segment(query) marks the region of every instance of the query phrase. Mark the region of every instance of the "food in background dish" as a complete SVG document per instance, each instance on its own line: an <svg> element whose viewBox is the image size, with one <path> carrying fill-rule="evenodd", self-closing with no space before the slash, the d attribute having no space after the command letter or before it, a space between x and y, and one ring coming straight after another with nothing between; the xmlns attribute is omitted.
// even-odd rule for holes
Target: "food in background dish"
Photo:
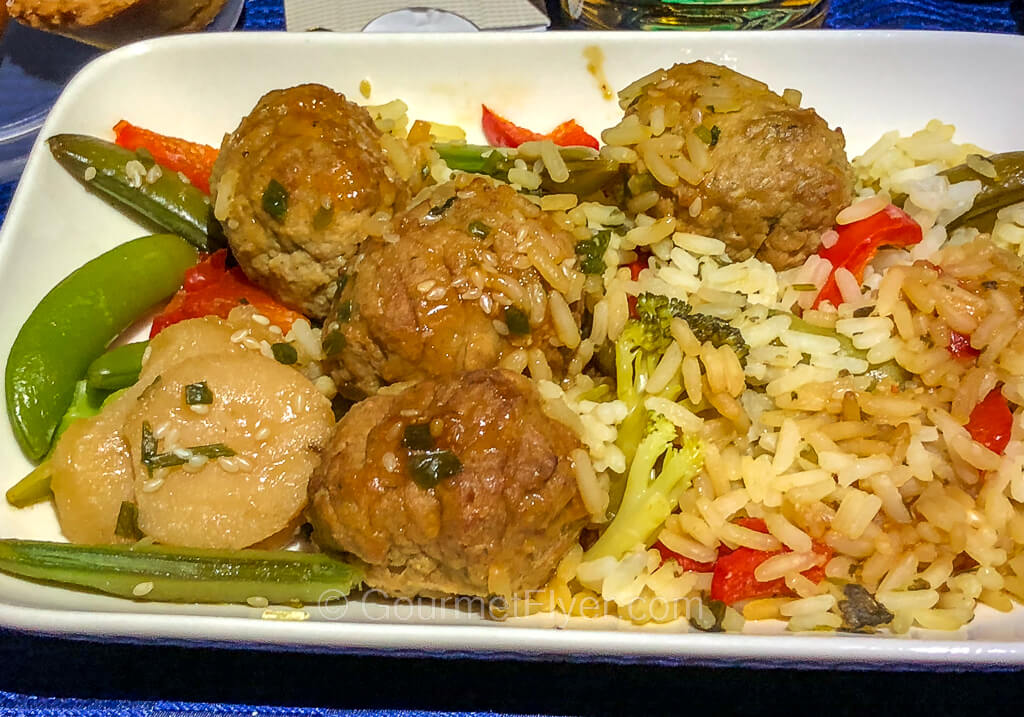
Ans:
<svg viewBox="0 0 1024 717"><path fill-rule="evenodd" d="M198 31L207 27L222 9L227 0L7 0L7 8L12 18L34 28L67 36L100 47L113 47L141 39L158 35Z"/></svg>
<svg viewBox="0 0 1024 717"><path fill-rule="evenodd" d="M959 629L982 603L1003 610L1024 597L1023 441L1017 424L1024 410L1022 252L1024 229L1018 152L992 156L952 141L952 127L935 122L907 139L890 132L850 166L839 135L788 90L781 96L724 68L699 63L651 73L622 93L624 120L603 133L599 151L528 139L512 150L465 145L454 128L406 119L400 102L361 111L321 87L278 91L272 98L317 96L362 123L363 151L409 196L384 203L347 235L334 283L288 282L247 262L231 269L221 251L185 272L184 287L158 321L156 340L186 330L189 315L216 314L236 328L222 361L242 361L239 350L278 364L301 389L275 392L275 402L295 393L320 406L330 397L340 418L309 484L311 542L348 561L370 584L393 595L501 594L514 615L556 611L583 617L612 614L639 624L688 618L697 630L740 630L745 620L784 619L789 630ZM303 255L299 243L325 227L314 196L320 177L286 152L246 191L248 210L232 216L234 181L213 181L218 202L189 202L189 241L213 249L218 236L202 231L208 212L220 205L233 247L243 222L273 234L277 256ZM60 137L49 146L82 181L143 210L158 224L184 183L163 183L155 152L136 149L128 162L107 145ZM147 474L160 450L136 425L124 435L133 460L131 489L108 500L104 536L120 499L113 536L188 541L153 531L138 481L159 497L166 486ZM292 126L256 121L259 133L237 132L224 147L258 136L250 150L292 146L297 134L331 157L340 150L318 114L295 112ZM322 329L281 305L316 306L332 300ZM259 468L258 451L241 456L214 456L242 473ZM290 534L290 502L262 530ZM185 446L165 467L187 486ZM172 409L202 414L206 393L192 380L194 401ZM90 366L89 377L118 374L109 353ZM169 388L150 387L153 402L182 393L168 367ZM247 386L251 371L235 364L218 378ZM242 410L235 431L258 431ZM91 424L99 426L119 403L115 397ZM28 321L44 336L52 314ZM725 176L743 189L710 191ZM676 89L700 82L699 101ZM316 453L318 430L298 442ZM175 355L191 367L187 340ZM75 376L61 376L69 396ZM737 203L735 191L757 200Z"/></svg>

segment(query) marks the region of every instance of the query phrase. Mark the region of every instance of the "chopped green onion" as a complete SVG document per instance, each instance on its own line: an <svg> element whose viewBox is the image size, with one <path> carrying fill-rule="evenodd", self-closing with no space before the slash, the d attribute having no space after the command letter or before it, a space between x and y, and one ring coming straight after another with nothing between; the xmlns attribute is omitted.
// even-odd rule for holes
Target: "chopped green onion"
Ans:
<svg viewBox="0 0 1024 717"><path fill-rule="evenodd" d="M434 439L430 431L430 427L429 423L424 423L420 424L410 424L405 427L402 442L405 447L412 450L423 451L428 451L435 448L435 444Z"/></svg>
<svg viewBox="0 0 1024 717"><path fill-rule="evenodd" d="M505 321L510 333L518 335L525 335L530 333L531 329L527 315L520 309L514 306L509 306L505 308Z"/></svg>
<svg viewBox="0 0 1024 717"><path fill-rule="evenodd" d="M453 195L440 205L431 207L426 214L426 217L430 219L438 219L454 204L457 199L457 195Z"/></svg>
<svg viewBox="0 0 1024 717"><path fill-rule="evenodd" d="M185 403L190 406L199 405L208 405L213 403L213 394L205 381L186 385L184 391Z"/></svg>
<svg viewBox="0 0 1024 717"><path fill-rule="evenodd" d="M151 475L152 469L150 462L157 453L157 440L148 421L143 421L142 426L141 453L142 463L147 466L147 470Z"/></svg>
<svg viewBox="0 0 1024 717"><path fill-rule="evenodd" d="M313 226L314 230L322 230L327 228L331 223L333 216L333 209L328 207L320 206L313 218Z"/></svg>
<svg viewBox="0 0 1024 717"><path fill-rule="evenodd" d="M462 468L461 461L449 450L432 450L422 453L410 455L407 464L413 481L423 489L433 488L443 479L461 472Z"/></svg>
<svg viewBox="0 0 1024 717"><path fill-rule="evenodd" d="M817 286L811 283L799 283L791 285L794 290L801 292L813 291L817 291Z"/></svg>
<svg viewBox="0 0 1024 717"><path fill-rule="evenodd" d="M268 184L262 196L262 209L275 219L279 221L283 220L287 212L289 195L286 189L275 179L271 179Z"/></svg>
<svg viewBox="0 0 1024 717"><path fill-rule="evenodd" d="M716 146L719 140L721 133L721 129L718 125L713 125L710 130L711 141L709 146L712 148Z"/></svg>
<svg viewBox="0 0 1024 717"><path fill-rule="evenodd" d="M280 342L271 345L271 351L276 361L285 365L291 365L296 363L298 359L297 351L291 344L284 342Z"/></svg>
<svg viewBox="0 0 1024 717"><path fill-rule="evenodd" d="M583 273L590 275L601 275L607 267L603 257L609 245L611 236L610 230L604 229L596 232L592 238L578 242L575 247L575 253L580 256L580 267Z"/></svg>
<svg viewBox="0 0 1024 717"><path fill-rule="evenodd" d="M468 226L468 230L469 234L478 239L484 239L491 233L491 227L481 221L473 221Z"/></svg>
<svg viewBox="0 0 1024 717"><path fill-rule="evenodd" d="M693 131L696 136L705 144L710 145L712 141L711 131L703 125L698 125Z"/></svg>
<svg viewBox="0 0 1024 717"><path fill-rule="evenodd" d="M234 450L222 443L209 444L189 447L183 449L193 456L200 456L210 459L222 457L230 457L236 455ZM180 466L188 462L190 458L184 458L172 452L153 455L147 464L147 468L166 468Z"/></svg>
<svg viewBox="0 0 1024 717"><path fill-rule="evenodd" d="M132 540L138 540L144 536L138 526L138 510L135 503L128 501L122 501L117 518L114 532L116 536Z"/></svg>
<svg viewBox="0 0 1024 717"><path fill-rule="evenodd" d="M353 303L350 299L340 303L337 310L336 315L337 321L340 323L348 322L351 318L353 311Z"/></svg>
<svg viewBox="0 0 1024 717"><path fill-rule="evenodd" d="M344 335L339 331L334 330L328 333L323 339L323 347L324 351L327 356L334 356L340 353L345 347L347 343Z"/></svg>

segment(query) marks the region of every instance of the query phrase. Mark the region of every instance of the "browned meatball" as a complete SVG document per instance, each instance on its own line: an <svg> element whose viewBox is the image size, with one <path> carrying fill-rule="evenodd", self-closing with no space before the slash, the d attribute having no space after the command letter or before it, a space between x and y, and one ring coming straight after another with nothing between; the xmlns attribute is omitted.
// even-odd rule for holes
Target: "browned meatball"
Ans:
<svg viewBox="0 0 1024 717"><path fill-rule="evenodd" d="M326 548L353 554L368 564L367 583L394 596L450 594L508 595L543 586L563 556L577 542L586 518L569 453L580 445L568 428L544 415L537 390L527 378L496 368L443 379L424 381L396 394L379 394L356 405L340 422L310 483L310 514L315 542ZM436 450L448 451L462 463L459 471L440 480L433 488L415 482L412 462L424 453L407 448L402 441L411 434L413 445L424 449L423 433Z"/></svg>
<svg viewBox="0 0 1024 717"><path fill-rule="evenodd" d="M852 198L853 175L845 153L845 142L841 129L831 130L813 109L802 109L771 91L767 85L719 65L699 62L676 65L653 79L627 107L627 115L637 115L644 126L665 124L665 133L637 146L642 161L629 167L636 176L628 185L635 196L655 188L663 197L651 212L657 215L676 215L678 229L713 236L725 242L729 256L738 261L754 256L780 269L796 266L818 248L821 233L832 227L836 215ZM659 146L662 156L687 158L697 165L696 177L660 178L644 160L645 148ZM705 173L695 152L683 151L687 141L705 145L708 162Z"/></svg>
<svg viewBox="0 0 1024 717"><path fill-rule="evenodd" d="M366 110L325 86L309 84L268 93L223 143L211 180L217 216L222 221L231 249L247 276L284 303L317 319L325 316L335 291L335 281L367 234L367 222L378 213L389 215L408 199L408 190L382 149L381 134Z"/></svg>
<svg viewBox="0 0 1024 717"><path fill-rule="evenodd" d="M576 270L574 235L556 225L550 216L509 187L486 178L461 175L449 183L433 188L419 203L395 219L395 236L366 242L324 329L325 352L336 359L335 381L370 395L382 384L492 367L511 352L540 350L555 375L564 369L563 351L578 346L577 308L585 277ZM557 332L552 315L570 318Z"/></svg>

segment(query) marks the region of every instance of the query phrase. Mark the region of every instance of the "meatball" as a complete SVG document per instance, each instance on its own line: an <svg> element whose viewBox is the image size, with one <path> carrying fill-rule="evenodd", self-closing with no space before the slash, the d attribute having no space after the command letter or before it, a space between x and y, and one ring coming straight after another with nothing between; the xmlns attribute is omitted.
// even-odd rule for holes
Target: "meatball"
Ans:
<svg viewBox="0 0 1024 717"><path fill-rule="evenodd" d="M382 148L381 133L366 110L326 87L312 84L267 93L233 133L225 138L210 181L217 218L221 220L232 251L248 277L285 304L320 320L326 315L335 290L335 281L366 235L371 218L382 213L387 217L406 202L410 191Z"/></svg>
<svg viewBox="0 0 1024 717"><path fill-rule="evenodd" d="M813 109L804 109L776 94L764 84L722 66L704 62L680 64L654 76L627 105L627 119L633 115L656 136L636 144L640 161L629 166L632 175L627 185L635 198L654 190L662 196L649 211L656 216L675 215L677 230L709 235L725 241L730 258L739 261L755 256L780 270L795 266L817 250L822 232L832 227L837 213L852 199L853 174L845 153L845 140L840 129L832 130Z"/></svg>
<svg viewBox="0 0 1024 717"><path fill-rule="evenodd" d="M550 216L508 186L483 177L464 175L428 191L424 199L395 219L395 235L365 243L323 331L326 354L335 360L334 380L357 394L372 394L383 383L413 380L496 366L504 357L518 371L528 362L535 378L563 372L566 363L564 354L580 344L578 319L585 276L576 269L574 235L559 227Z"/></svg>
<svg viewBox="0 0 1024 717"><path fill-rule="evenodd" d="M338 424L311 482L309 516L314 527L313 539L324 548L350 553L368 564L367 583L393 596L454 594L507 596L544 585L565 553L577 543L587 515L578 491L569 453L580 445L568 428L544 415L537 390L527 378L498 368L422 382L397 393L381 393L356 405ZM426 449L433 445L433 450L448 451L461 462L461 469L430 487L413 479L416 461Z"/></svg>

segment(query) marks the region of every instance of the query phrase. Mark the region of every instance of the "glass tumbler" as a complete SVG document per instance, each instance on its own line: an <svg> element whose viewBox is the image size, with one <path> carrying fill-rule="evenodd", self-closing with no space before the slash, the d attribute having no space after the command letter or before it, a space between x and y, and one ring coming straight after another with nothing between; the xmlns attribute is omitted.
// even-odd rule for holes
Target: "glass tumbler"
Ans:
<svg viewBox="0 0 1024 717"><path fill-rule="evenodd" d="M719 30L776 29L820 26L827 10L829 0L560 0L566 25L591 29L662 30Z"/></svg>

